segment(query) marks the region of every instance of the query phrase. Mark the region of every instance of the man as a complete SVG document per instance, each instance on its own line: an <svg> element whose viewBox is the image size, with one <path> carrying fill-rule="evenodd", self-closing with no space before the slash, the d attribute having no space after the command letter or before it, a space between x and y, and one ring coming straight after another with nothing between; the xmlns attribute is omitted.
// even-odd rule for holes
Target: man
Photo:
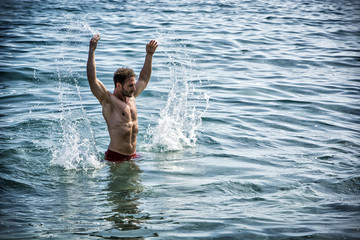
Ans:
<svg viewBox="0 0 360 240"><path fill-rule="evenodd" d="M136 139L138 131L137 111L136 106L135 99L146 87L150 79L152 68L152 57L158 46L157 41L151 40L146 46L146 55L144 64L139 76L138 81L135 81L135 75L132 69L126 68L120 68L114 72L114 80L115 88L113 93L109 92L103 84L96 76L95 51L100 37L98 34L93 36L90 42L87 66L87 76L92 93L99 101L102 106L102 113L107 125L110 137L110 143L105 154L105 159L111 161L118 161L129 160L136 156Z"/></svg>

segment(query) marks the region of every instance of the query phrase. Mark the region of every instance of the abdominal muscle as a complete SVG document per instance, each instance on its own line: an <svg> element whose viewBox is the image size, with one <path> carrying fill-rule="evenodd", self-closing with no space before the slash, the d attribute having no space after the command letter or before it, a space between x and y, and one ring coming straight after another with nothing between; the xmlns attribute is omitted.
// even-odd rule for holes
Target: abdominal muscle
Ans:
<svg viewBox="0 0 360 240"><path fill-rule="evenodd" d="M109 149L116 152L126 155L130 155L136 152L136 138L138 130L138 125L137 121L135 122L131 122L123 124L122 124L111 129L109 129L110 140Z"/></svg>

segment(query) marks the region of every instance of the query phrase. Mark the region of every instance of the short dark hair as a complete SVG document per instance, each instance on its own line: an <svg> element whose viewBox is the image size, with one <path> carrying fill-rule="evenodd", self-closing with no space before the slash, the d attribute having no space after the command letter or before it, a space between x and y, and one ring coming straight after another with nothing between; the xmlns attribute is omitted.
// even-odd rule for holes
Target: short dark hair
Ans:
<svg viewBox="0 0 360 240"><path fill-rule="evenodd" d="M134 77L136 77L136 75L132 69L124 67L117 69L114 73L114 74L113 78L114 82L116 88L116 83L118 82L122 85L123 85L125 81L129 78Z"/></svg>

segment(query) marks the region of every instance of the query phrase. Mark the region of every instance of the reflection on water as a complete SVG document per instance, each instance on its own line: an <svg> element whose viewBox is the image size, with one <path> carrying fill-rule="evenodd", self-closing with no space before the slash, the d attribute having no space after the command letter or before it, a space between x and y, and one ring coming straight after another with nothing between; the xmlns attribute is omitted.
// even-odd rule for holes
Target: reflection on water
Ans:
<svg viewBox="0 0 360 240"><path fill-rule="evenodd" d="M147 219L143 215L139 209L139 194L143 191L143 187L141 181L140 170L138 166L135 162L129 161L130 162L116 163L112 163L110 167L110 174L108 180L109 181L107 190L109 191L108 196L108 200L111 205L113 215L105 219L114 223L118 229L123 231L140 229L140 223Z"/></svg>

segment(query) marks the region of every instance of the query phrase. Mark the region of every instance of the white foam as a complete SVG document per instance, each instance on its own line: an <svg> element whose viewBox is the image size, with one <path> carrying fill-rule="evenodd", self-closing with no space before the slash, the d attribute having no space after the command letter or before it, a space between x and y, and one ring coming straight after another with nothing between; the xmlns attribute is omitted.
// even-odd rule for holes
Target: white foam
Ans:
<svg viewBox="0 0 360 240"><path fill-rule="evenodd" d="M63 167L66 169L92 169L101 167L101 163L98 159L95 141L87 116L83 113L82 109L63 108L60 121L60 137L52 150L52 155L51 164L54 165Z"/></svg>
<svg viewBox="0 0 360 240"><path fill-rule="evenodd" d="M157 40L166 54L168 59L168 65L169 77L171 82L167 101L165 107L160 111L160 115L155 126L149 126L145 138L145 143L143 147L145 151L153 151L157 152L181 150L188 147L192 147L196 146L197 137L197 133L202 121L201 118L208 107L209 97L205 90L199 90L202 85L201 74L197 69L194 61L188 48L175 41L175 35L172 33L165 36L161 34Z"/></svg>
<svg viewBox="0 0 360 240"><path fill-rule="evenodd" d="M78 83L78 73L73 69L71 64L67 63L63 56L71 52L72 48L76 47L68 43L66 34L60 47L61 51L56 59L56 74L58 82L60 113L59 121L60 125L55 125L53 131L54 143L51 152L52 154L51 165L64 167L66 169L84 170L100 168L102 165L97 154L95 138L90 121L82 104L82 100L80 92L80 87ZM86 23L79 21L72 21L67 27L73 31L84 32L89 31L93 34L92 28ZM68 34L75 34L69 31Z"/></svg>

